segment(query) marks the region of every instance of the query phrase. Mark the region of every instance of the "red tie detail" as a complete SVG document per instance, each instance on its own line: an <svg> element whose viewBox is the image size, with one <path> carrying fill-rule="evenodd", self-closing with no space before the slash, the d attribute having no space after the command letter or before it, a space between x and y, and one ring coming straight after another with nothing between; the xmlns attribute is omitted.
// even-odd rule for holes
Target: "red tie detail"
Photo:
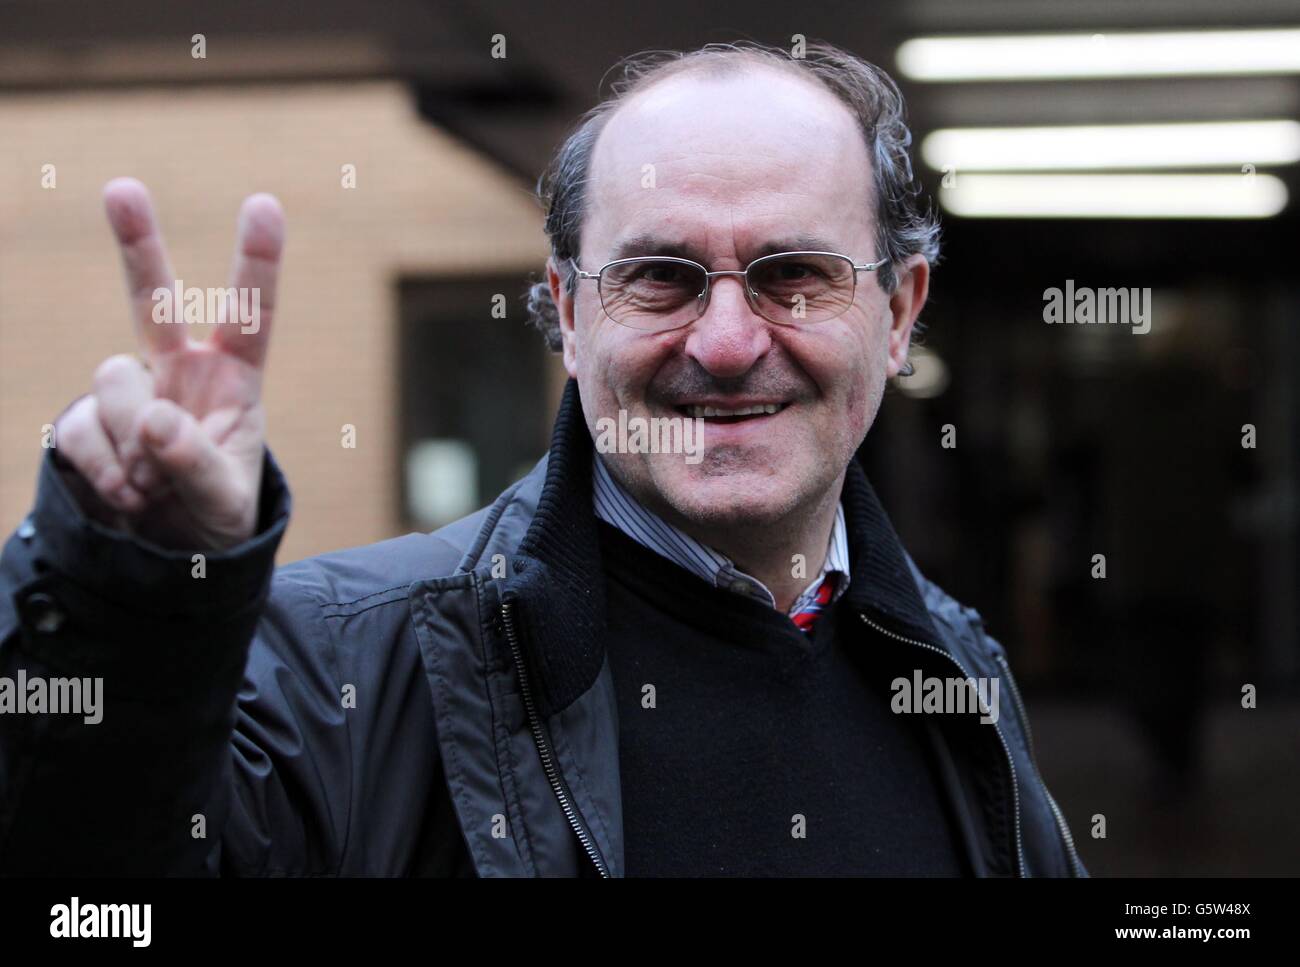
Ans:
<svg viewBox="0 0 1300 967"><path fill-rule="evenodd" d="M836 575L832 573L827 575L818 590L814 599L792 617L793 622L804 632L809 632L830 601L834 593Z"/></svg>

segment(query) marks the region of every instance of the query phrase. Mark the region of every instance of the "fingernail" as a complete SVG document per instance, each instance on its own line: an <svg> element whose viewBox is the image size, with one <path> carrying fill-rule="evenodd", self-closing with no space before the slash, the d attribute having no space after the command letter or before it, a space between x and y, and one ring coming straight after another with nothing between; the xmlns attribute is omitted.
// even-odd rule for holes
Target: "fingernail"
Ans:
<svg viewBox="0 0 1300 967"><path fill-rule="evenodd" d="M144 428L148 436L157 447L165 447L175 435L179 426L179 421L174 408L158 407L147 416Z"/></svg>
<svg viewBox="0 0 1300 967"><path fill-rule="evenodd" d="M129 480L134 487L142 491L151 488L157 481L157 476L152 466L146 461L141 460L135 464L130 473Z"/></svg>
<svg viewBox="0 0 1300 967"><path fill-rule="evenodd" d="M126 486L126 477L116 464L105 469L99 477L95 480L95 484L101 493L111 494Z"/></svg>
<svg viewBox="0 0 1300 967"><path fill-rule="evenodd" d="M113 492L115 500L121 509L129 511L135 511L141 509L144 503L141 495L132 486L124 485Z"/></svg>

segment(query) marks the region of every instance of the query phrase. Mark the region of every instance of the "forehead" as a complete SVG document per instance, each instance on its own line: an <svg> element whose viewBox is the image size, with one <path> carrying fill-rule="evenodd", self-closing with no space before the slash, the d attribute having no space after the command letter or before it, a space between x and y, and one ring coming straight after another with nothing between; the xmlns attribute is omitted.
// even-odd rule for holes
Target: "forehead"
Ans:
<svg viewBox="0 0 1300 967"><path fill-rule="evenodd" d="M675 239L692 248L747 258L744 248L761 246L773 237L813 236L838 240L843 247L860 246L873 230L870 159L856 118L836 96L812 80L760 65L720 77L692 72L669 77L630 97L607 121L593 152L582 248L602 258L622 239L645 236Z"/></svg>

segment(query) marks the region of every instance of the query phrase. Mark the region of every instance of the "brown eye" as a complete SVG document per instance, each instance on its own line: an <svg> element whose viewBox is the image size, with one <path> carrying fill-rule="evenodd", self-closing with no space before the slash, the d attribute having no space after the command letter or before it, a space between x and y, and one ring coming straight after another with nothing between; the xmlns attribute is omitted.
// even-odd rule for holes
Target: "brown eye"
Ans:
<svg viewBox="0 0 1300 967"><path fill-rule="evenodd" d="M669 285L681 284L687 281L688 273L684 271L685 267L672 263L659 263L650 265L644 268L641 277L644 281Z"/></svg>
<svg viewBox="0 0 1300 967"><path fill-rule="evenodd" d="M814 270L805 265L795 264L781 264L774 269L774 276L782 281L790 282L803 280L814 274Z"/></svg>
<svg viewBox="0 0 1300 967"><path fill-rule="evenodd" d="M759 266L755 273L757 277L754 281L758 287L774 287L780 289L800 290L810 285L825 283L826 273L814 262L789 259L777 259L769 263Z"/></svg>

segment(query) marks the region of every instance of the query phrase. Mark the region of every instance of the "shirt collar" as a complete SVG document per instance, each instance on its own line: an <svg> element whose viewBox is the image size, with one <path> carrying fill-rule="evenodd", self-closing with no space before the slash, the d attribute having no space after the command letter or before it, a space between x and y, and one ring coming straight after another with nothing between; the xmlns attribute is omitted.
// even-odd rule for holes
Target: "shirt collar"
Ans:
<svg viewBox="0 0 1300 967"><path fill-rule="evenodd" d="M696 540L645 507L614 479L598 453L593 456L593 492L595 513L600 518L644 546L715 586L752 597L775 608L776 602L772 593L761 581L739 570L728 557ZM792 615L804 610L811 604L826 577L833 572L838 575L832 600L836 600L849 586L849 561L847 529L842 505L837 505L835 521L821 572L797 598L788 613Z"/></svg>

